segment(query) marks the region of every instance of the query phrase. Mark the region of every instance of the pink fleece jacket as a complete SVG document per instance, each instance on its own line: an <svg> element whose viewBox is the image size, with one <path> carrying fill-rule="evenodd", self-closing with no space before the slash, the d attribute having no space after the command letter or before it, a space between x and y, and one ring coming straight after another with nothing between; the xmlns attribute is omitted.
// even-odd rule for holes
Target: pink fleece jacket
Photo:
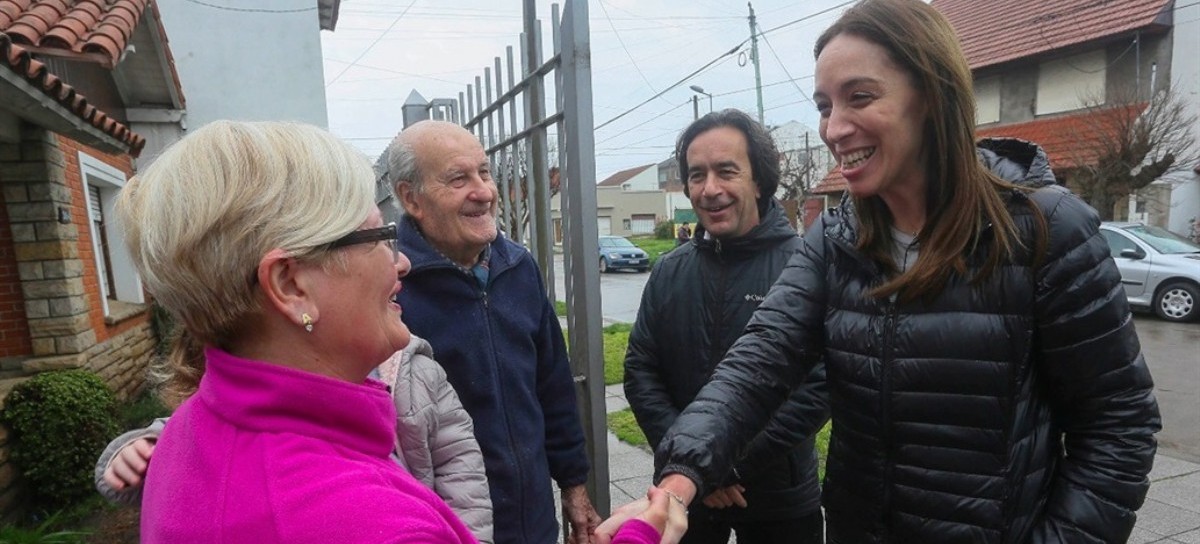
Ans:
<svg viewBox="0 0 1200 544"><path fill-rule="evenodd" d="M141 521L141 537L145 543L420 543L475 543L475 539L442 500L389 459L394 444L396 415L393 401L383 384L372 380L361 386L264 362L245 360L212 348L206 350L207 366L197 393L177 410L158 441L146 480Z"/></svg>

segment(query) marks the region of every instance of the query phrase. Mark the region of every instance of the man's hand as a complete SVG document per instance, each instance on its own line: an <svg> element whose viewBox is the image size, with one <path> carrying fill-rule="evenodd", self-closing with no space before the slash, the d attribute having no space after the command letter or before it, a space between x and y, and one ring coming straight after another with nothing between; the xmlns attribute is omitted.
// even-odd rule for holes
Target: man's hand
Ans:
<svg viewBox="0 0 1200 544"><path fill-rule="evenodd" d="M147 438L141 438L127 445L116 453L104 473L104 481L115 490L123 490L129 487L137 487L142 485L155 445L155 441Z"/></svg>
<svg viewBox="0 0 1200 544"><path fill-rule="evenodd" d="M588 544L592 542L593 533L600 523L601 519L588 498L584 484L562 489L563 518L568 522L570 529L568 536L567 544Z"/></svg>
<svg viewBox="0 0 1200 544"><path fill-rule="evenodd" d="M721 509L736 505L743 508L747 507L747 502L743 495L745 488L737 483L717 490L704 498L703 503L710 508L717 509Z"/></svg>

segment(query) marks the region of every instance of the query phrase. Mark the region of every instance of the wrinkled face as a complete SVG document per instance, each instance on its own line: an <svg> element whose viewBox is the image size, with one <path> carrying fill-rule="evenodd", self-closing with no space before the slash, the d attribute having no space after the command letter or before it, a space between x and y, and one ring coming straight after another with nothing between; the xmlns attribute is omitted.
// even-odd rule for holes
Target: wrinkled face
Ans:
<svg viewBox="0 0 1200 544"><path fill-rule="evenodd" d="M335 349L349 360L374 366L409 344L410 332L401 319L401 307L394 301L402 286L399 280L409 272L410 264L406 256L393 250L386 240L349 245L332 251L342 252L347 265L344 271L334 265L323 272L327 277L316 284L314 297L320 314L314 330L324 338L328 338ZM369 229L383 226L379 210L375 208L358 230Z"/></svg>
<svg viewBox="0 0 1200 544"><path fill-rule="evenodd" d="M497 235L496 213L498 190L491 176L489 162L478 140L467 131L458 127L438 127L412 143L420 164L420 170L424 178L419 191L410 191L402 197L407 211L421 227L421 231L434 247L460 264L470 264L462 260L476 258Z"/></svg>
<svg viewBox="0 0 1200 544"><path fill-rule="evenodd" d="M909 75L892 62L884 48L858 36L843 33L833 38L822 51L816 62L814 100L820 112L820 135L838 161L851 193L857 197L880 196L888 200L891 196L903 193L909 197L923 194L925 189L924 137L923 132L926 109Z"/></svg>
<svg viewBox="0 0 1200 544"><path fill-rule="evenodd" d="M748 143L742 132L732 127L721 126L701 133L691 142L686 151L688 168L686 175L689 197L700 223L709 234L718 239L742 236L760 222L756 200L761 194L754 180L748 156Z"/></svg>

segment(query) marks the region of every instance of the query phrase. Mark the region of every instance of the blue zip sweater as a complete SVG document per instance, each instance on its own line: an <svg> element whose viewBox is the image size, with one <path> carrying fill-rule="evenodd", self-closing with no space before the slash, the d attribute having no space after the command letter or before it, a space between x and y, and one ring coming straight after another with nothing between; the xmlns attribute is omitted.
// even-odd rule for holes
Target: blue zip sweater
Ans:
<svg viewBox="0 0 1200 544"><path fill-rule="evenodd" d="M589 467L563 335L534 260L524 248L500 235L491 245L489 276L486 289L481 289L478 281L432 247L407 215L399 224L400 246L413 265L398 296L409 329L431 344L451 383L474 422L476 437L482 450L492 498L497 544L557 542L559 531L555 519L551 477L563 488L586 483Z"/></svg>

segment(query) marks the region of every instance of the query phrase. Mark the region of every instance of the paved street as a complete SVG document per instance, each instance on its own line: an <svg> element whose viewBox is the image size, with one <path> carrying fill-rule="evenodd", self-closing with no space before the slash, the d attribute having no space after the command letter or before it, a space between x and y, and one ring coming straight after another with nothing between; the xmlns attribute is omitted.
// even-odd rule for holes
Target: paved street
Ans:
<svg viewBox="0 0 1200 544"><path fill-rule="evenodd" d="M1163 431L1158 434L1160 451L1176 457L1200 463L1200 323L1170 323L1149 315L1143 314L1135 316L1135 323L1145 356L1155 382L1155 389L1163 419ZM1200 489L1196 489L1193 502L1200 501Z"/></svg>
<svg viewBox="0 0 1200 544"><path fill-rule="evenodd" d="M631 323L635 321L642 291L650 273L641 273L629 271L616 271L611 273L601 274L601 298L602 314L606 323L617 322ZM561 253L555 255L555 295L560 300L565 300L564 267Z"/></svg>

